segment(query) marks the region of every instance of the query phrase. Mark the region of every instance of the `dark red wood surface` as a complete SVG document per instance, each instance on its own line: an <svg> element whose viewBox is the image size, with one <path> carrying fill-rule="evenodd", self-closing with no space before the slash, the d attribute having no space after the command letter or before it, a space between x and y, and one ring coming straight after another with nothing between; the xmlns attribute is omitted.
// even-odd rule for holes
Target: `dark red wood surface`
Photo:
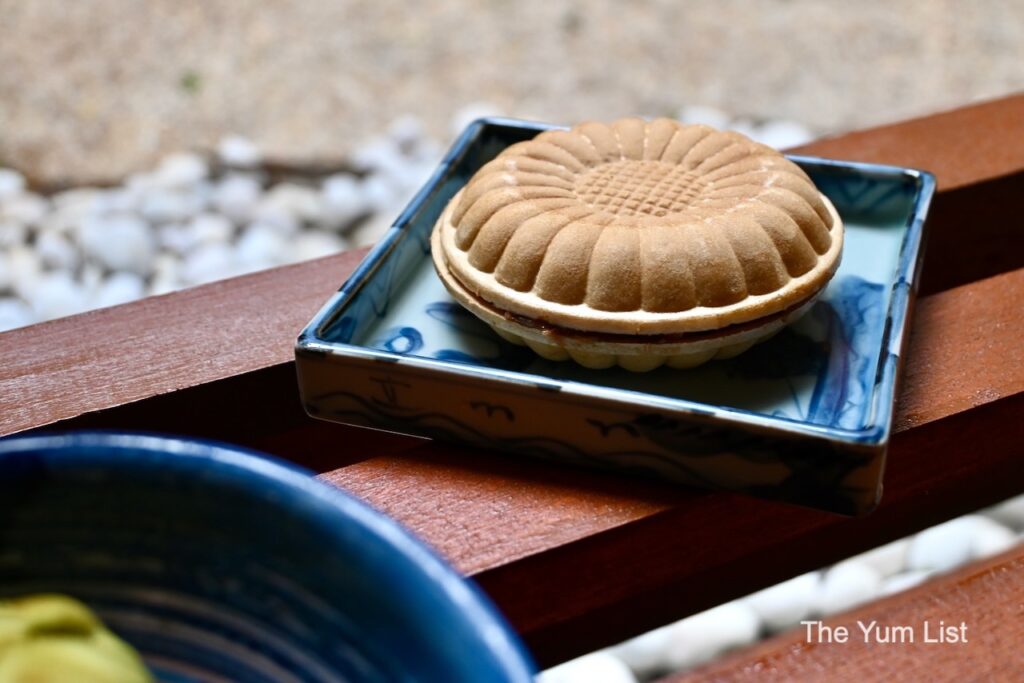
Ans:
<svg viewBox="0 0 1024 683"><path fill-rule="evenodd" d="M1024 546L994 558L978 562L901 594L862 607L823 622L828 628L845 627L849 634L848 642L827 641L813 626L810 639L805 625L700 669L664 679L658 683L729 683L755 680L792 683L830 681L886 681L894 683L960 683L970 681L1018 682L1024 670L1024 651L1019 646L1024 634ZM910 627L913 632L889 630L885 627ZM951 642L950 626L956 631L955 642ZM893 639L887 643L880 641L885 637ZM942 633L943 642L935 642Z"/></svg>

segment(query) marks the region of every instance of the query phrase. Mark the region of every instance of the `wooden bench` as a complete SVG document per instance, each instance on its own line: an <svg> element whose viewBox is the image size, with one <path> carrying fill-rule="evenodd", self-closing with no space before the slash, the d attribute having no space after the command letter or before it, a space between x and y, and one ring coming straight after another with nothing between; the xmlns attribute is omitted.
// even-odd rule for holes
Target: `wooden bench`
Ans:
<svg viewBox="0 0 1024 683"><path fill-rule="evenodd" d="M349 252L0 334L0 435L33 430L97 428L147 430L218 439L255 448L315 469L323 479L351 491L404 523L481 584L519 631L542 665L553 664L1024 491L1020 448L1024 441L1024 232L1017 216L1024 179L1024 95L809 144L800 153L925 168L937 174L940 192L933 205L922 286L916 309L881 507L865 519L852 519L730 494L701 492L576 470L312 420L302 413L295 384L292 344L298 332L365 254ZM1010 559L1002 570L1024 580L1023 562ZM913 650L920 667L929 667L930 651Z"/></svg>

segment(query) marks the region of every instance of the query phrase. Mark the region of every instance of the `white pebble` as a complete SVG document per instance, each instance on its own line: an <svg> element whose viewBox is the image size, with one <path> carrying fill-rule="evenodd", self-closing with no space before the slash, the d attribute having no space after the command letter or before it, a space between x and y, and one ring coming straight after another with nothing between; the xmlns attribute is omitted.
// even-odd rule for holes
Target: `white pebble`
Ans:
<svg viewBox="0 0 1024 683"><path fill-rule="evenodd" d="M814 134L802 124L795 122L778 120L766 122L755 130L751 137L761 143L776 149L783 149L807 143L814 139Z"/></svg>
<svg viewBox="0 0 1024 683"><path fill-rule="evenodd" d="M228 242L234 233L234 226L228 219L221 215L212 213L202 213L195 217L185 226L196 244L219 243Z"/></svg>
<svg viewBox="0 0 1024 683"><path fill-rule="evenodd" d="M389 179L382 174L373 174L362 179L359 188L360 193L367 206L376 213L390 213L395 211L400 200L400 189ZM397 216L389 216L387 220L392 220Z"/></svg>
<svg viewBox="0 0 1024 683"><path fill-rule="evenodd" d="M177 153L166 157L160 163L152 177L153 183L159 187L171 189L183 189L202 181L208 176L209 170L206 160L194 153Z"/></svg>
<svg viewBox="0 0 1024 683"><path fill-rule="evenodd" d="M536 683L636 683L636 679L626 664L613 655L606 651L598 651L564 663L540 673L535 679Z"/></svg>
<svg viewBox="0 0 1024 683"><path fill-rule="evenodd" d="M86 293L80 285L73 280L70 274L64 271L55 271L42 274L26 298L38 320L47 320L77 314L89 308Z"/></svg>
<svg viewBox="0 0 1024 683"><path fill-rule="evenodd" d="M435 168L442 158L445 150L436 140L430 139L424 139L413 150L409 157L410 161L417 163L428 164L431 168Z"/></svg>
<svg viewBox="0 0 1024 683"><path fill-rule="evenodd" d="M27 296L36 286L42 274L42 266L38 255L35 250L23 244L19 244L9 248L7 252L7 262L9 286L17 295L27 300Z"/></svg>
<svg viewBox="0 0 1024 683"><path fill-rule="evenodd" d="M214 182L207 180L203 180L191 187L189 191L192 193L200 207L200 211L206 210L211 206L215 188Z"/></svg>
<svg viewBox="0 0 1024 683"><path fill-rule="evenodd" d="M355 220L367 212L368 207L361 190L360 183L356 177L350 174L336 174L327 178L322 185L321 192L324 209L324 224L331 229L342 229L351 227Z"/></svg>
<svg viewBox="0 0 1024 683"><path fill-rule="evenodd" d="M105 213L133 213L138 211L150 192L156 191L149 187L144 188L140 186L134 187L130 183L127 187L115 188L104 191L99 195L88 213L94 214Z"/></svg>
<svg viewBox="0 0 1024 683"><path fill-rule="evenodd" d="M255 175L232 173L225 176L215 185L211 200L213 208L235 222L243 222L250 219L262 192L262 184Z"/></svg>
<svg viewBox="0 0 1024 683"><path fill-rule="evenodd" d="M104 271L99 265L89 262L85 262L81 268L77 278L84 292L89 293L93 293L97 290L104 278Z"/></svg>
<svg viewBox="0 0 1024 683"><path fill-rule="evenodd" d="M51 198L51 202L54 208L58 210L73 208L86 212L93 210L102 196L103 192L94 188L73 188L53 194Z"/></svg>
<svg viewBox="0 0 1024 683"><path fill-rule="evenodd" d="M27 326L36 322L36 317L31 308L25 302L13 297L0 297L0 332Z"/></svg>
<svg viewBox="0 0 1024 683"><path fill-rule="evenodd" d="M744 118L730 120L728 124L728 129L756 140L757 128L752 120Z"/></svg>
<svg viewBox="0 0 1024 683"><path fill-rule="evenodd" d="M762 590L743 599L744 603L754 610L767 630L774 632L793 627L812 613L820 590L821 576L819 572L811 572L791 579Z"/></svg>
<svg viewBox="0 0 1024 683"><path fill-rule="evenodd" d="M52 232L66 234L76 231L78 226L85 217L105 211L107 204L104 200L105 193L89 188L85 189L70 190L59 193L52 198L51 203L52 210L38 222L39 229L43 232Z"/></svg>
<svg viewBox="0 0 1024 683"><path fill-rule="evenodd" d="M159 296L173 292L181 289L182 285L178 282L167 279L160 279L154 278L147 290L147 296Z"/></svg>
<svg viewBox="0 0 1024 683"><path fill-rule="evenodd" d="M233 276L238 273L238 269L233 251L227 245L214 243L202 246L192 252L186 257L181 269L180 277L184 285L198 285Z"/></svg>
<svg viewBox="0 0 1024 683"><path fill-rule="evenodd" d="M290 242L289 256L286 260L290 262L304 261L327 256L342 251L347 247L346 242L335 234L317 230L310 230L302 232Z"/></svg>
<svg viewBox="0 0 1024 683"><path fill-rule="evenodd" d="M54 231L43 231L38 236L35 242L35 248L43 264L49 268L72 271L76 269L80 260L79 250L62 234Z"/></svg>
<svg viewBox="0 0 1024 683"><path fill-rule="evenodd" d="M265 211L272 212L279 211L291 216L298 221L316 222L322 219L324 212L320 194L313 188L292 183L283 182L273 186L262 200L258 203L256 217L262 217L261 212Z"/></svg>
<svg viewBox="0 0 1024 683"><path fill-rule="evenodd" d="M156 249L156 242L147 224L136 216L124 214L105 217L91 217L84 220L81 226L79 241L86 254L110 270L123 270L143 274L149 272Z"/></svg>
<svg viewBox="0 0 1024 683"><path fill-rule="evenodd" d="M966 515L922 531L912 539L908 553L908 569L947 571L965 563L971 558L976 515Z"/></svg>
<svg viewBox="0 0 1024 683"><path fill-rule="evenodd" d="M714 107L698 105L684 106L679 113L679 120L688 124L703 124L721 130L728 129L731 117L726 112Z"/></svg>
<svg viewBox="0 0 1024 683"><path fill-rule="evenodd" d="M26 182L24 176L20 173L12 169L4 168L0 168L0 202L23 192L26 186Z"/></svg>
<svg viewBox="0 0 1024 683"><path fill-rule="evenodd" d="M59 208L50 212L39 221L38 226L39 233L44 233L48 232L57 234L66 235L76 232L80 223L87 213L73 208Z"/></svg>
<svg viewBox="0 0 1024 683"><path fill-rule="evenodd" d="M190 250L197 245L192 232L188 229L187 224L179 223L170 223L160 226L157 230L157 241L160 248L182 255L186 254Z"/></svg>
<svg viewBox="0 0 1024 683"><path fill-rule="evenodd" d="M12 284L12 274L9 256L6 250L0 249L0 294L2 294L8 290Z"/></svg>
<svg viewBox="0 0 1024 683"><path fill-rule="evenodd" d="M892 576L884 581L881 588L880 596L887 596L907 590L920 584L935 574L934 571L913 570Z"/></svg>
<svg viewBox="0 0 1024 683"><path fill-rule="evenodd" d="M1017 531L1024 530L1024 495L1004 501L995 506L982 511L983 515L990 517L996 521Z"/></svg>
<svg viewBox="0 0 1024 683"><path fill-rule="evenodd" d="M666 626L648 632L612 647L609 651L624 662L633 672L636 676L645 679L664 672L668 670L667 654L670 648L671 630Z"/></svg>
<svg viewBox="0 0 1024 683"><path fill-rule="evenodd" d="M260 201L252 213L253 223L261 224L274 230L283 236L291 236L297 233L301 227L300 219L288 210L280 206Z"/></svg>
<svg viewBox="0 0 1024 683"><path fill-rule="evenodd" d="M163 251L156 258L153 265L153 272L148 291L148 295L152 296L165 294L180 288L181 284L180 276L181 262L175 255Z"/></svg>
<svg viewBox="0 0 1024 683"><path fill-rule="evenodd" d="M255 223L246 228L235 247L239 263L246 272L263 269L282 264L286 262L289 243L281 233L272 226L264 223Z"/></svg>
<svg viewBox="0 0 1024 683"><path fill-rule="evenodd" d="M0 205L0 221L8 221L28 225L35 225L46 216L49 210L49 202L38 194L24 193L9 198Z"/></svg>
<svg viewBox="0 0 1024 683"><path fill-rule="evenodd" d="M895 575L906 568L908 550L910 543L910 538L903 538L865 552L850 559L870 566L883 578Z"/></svg>
<svg viewBox="0 0 1024 683"><path fill-rule="evenodd" d="M668 665L673 670L689 668L708 661L724 652L753 642L758 636L760 628L758 616L750 607L739 602L729 602L670 625L670 645L668 653Z"/></svg>
<svg viewBox="0 0 1024 683"><path fill-rule="evenodd" d="M94 307L98 308L118 305L139 299L144 296L145 290L143 279L134 273L118 272L112 274L100 284L94 295L92 303Z"/></svg>
<svg viewBox="0 0 1024 683"><path fill-rule="evenodd" d="M346 238L353 247L368 246L380 239L389 229L397 216L381 212L377 212L351 230L346 233Z"/></svg>
<svg viewBox="0 0 1024 683"><path fill-rule="evenodd" d="M868 565L851 560L847 560L834 566L825 572L817 602L817 611L820 615L829 616L864 603L876 597L879 593L882 580L878 572Z"/></svg>
<svg viewBox="0 0 1024 683"><path fill-rule="evenodd" d="M162 223L187 220L203 209L204 205L203 197L196 193L181 190L157 189L145 193L141 201L139 212L144 219L153 223Z"/></svg>
<svg viewBox="0 0 1024 683"><path fill-rule="evenodd" d="M124 182L121 188L115 188L135 193L143 193L159 187L154 173L144 172L140 172L129 175Z"/></svg>
<svg viewBox="0 0 1024 683"><path fill-rule="evenodd" d="M397 206L402 209L421 187L426 183L434 169L433 165L411 164L405 166L400 173L391 178L391 182L399 189L397 193L398 197Z"/></svg>
<svg viewBox="0 0 1024 683"><path fill-rule="evenodd" d="M401 150L393 140L386 138L376 138L366 143L354 151L351 156L351 162L357 169L373 174L391 175L400 171L405 162L405 158Z"/></svg>
<svg viewBox="0 0 1024 683"><path fill-rule="evenodd" d="M256 145L246 138L236 135L230 135L221 139L217 147L218 156L223 163L230 166L246 168L257 166L262 160L260 152Z"/></svg>
<svg viewBox="0 0 1024 683"><path fill-rule="evenodd" d="M28 235L28 229L23 223L11 220L0 220L0 248L7 248L23 244L27 241Z"/></svg>
<svg viewBox="0 0 1024 683"><path fill-rule="evenodd" d="M973 559L985 558L1002 552L1016 545L1017 541L1015 534L1009 528L1005 527L990 519L983 517L977 517L971 547L971 554Z"/></svg>

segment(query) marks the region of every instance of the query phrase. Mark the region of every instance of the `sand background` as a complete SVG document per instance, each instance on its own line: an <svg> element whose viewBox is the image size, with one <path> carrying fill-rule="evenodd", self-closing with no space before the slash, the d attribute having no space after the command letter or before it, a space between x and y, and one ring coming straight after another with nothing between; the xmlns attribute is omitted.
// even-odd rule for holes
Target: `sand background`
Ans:
<svg viewBox="0 0 1024 683"><path fill-rule="evenodd" d="M282 0L0 0L0 160L41 180L81 183L115 179L148 166L170 150L211 148L226 132L247 135L274 156L296 161L340 159L405 113L421 118L428 133L444 143L450 139L453 114L470 103L485 102L504 114L562 122L631 114L672 115L688 104L708 105L751 119L780 118L802 122L823 134L882 123L1024 89L1024 1L864 0L853 2L811 0L715 1L449 0L445 2Z"/></svg>

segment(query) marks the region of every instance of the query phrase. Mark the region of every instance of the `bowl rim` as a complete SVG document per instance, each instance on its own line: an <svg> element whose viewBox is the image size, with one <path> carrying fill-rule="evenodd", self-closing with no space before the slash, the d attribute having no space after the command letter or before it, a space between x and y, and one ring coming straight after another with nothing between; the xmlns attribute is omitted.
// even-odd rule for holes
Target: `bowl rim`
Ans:
<svg viewBox="0 0 1024 683"><path fill-rule="evenodd" d="M473 632L489 653L493 664L508 682L532 682L536 667L524 644L487 595L470 579L461 575L435 551L395 520L343 490L316 479L314 472L277 457L248 448L210 439L174 436L140 431L89 430L85 431L56 431L0 437L0 473L4 470L10 456L35 454L46 459L50 466L72 458L80 464L84 456L101 465L130 462L130 453L146 452L148 465L170 461L181 467L209 473L211 468L232 476L244 487L259 491L262 497L269 492L280 494L279 500L305 500L305 514L318 518L320 522L345 520L377 540L392 560L403 562L418 573L415 581L447 598L462 617L463 624L447 626Z"/></svg>

